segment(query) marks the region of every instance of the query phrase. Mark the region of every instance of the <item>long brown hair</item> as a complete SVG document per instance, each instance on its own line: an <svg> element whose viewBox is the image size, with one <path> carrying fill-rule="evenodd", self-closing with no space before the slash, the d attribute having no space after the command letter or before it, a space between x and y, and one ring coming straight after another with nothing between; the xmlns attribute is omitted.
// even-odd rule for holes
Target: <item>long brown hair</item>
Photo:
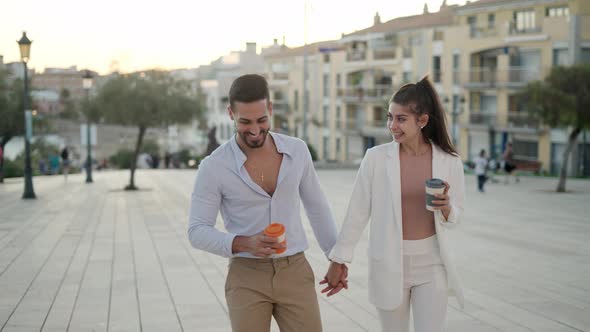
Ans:
<svg viewBox="0 0 590 332"><path fill-rule="evenodd" d="M446 123L446 118L444 110L437 94L432 84L427 76L416 83L409 83L402 86L390 99L389 104L394 103L404 106L408 106L411 111L418 117L424 114L429 115L429 120L422 130L424 137L431 141L447 153L452 155L459 156L455 149L448 134Z"/></svg>

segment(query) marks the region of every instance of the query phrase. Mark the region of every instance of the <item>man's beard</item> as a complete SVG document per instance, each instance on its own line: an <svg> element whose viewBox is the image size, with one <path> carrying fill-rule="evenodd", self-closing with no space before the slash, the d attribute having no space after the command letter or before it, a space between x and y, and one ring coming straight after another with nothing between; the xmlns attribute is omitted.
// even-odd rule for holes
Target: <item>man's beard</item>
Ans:
<svg viewBox="0 0 590 332"><path fill-rule="evenodd" d="M246 133L242 133L238 132L238 134L244 143L248 148L262 148L268 135L268 130L262 130L261 129L260 134L262 137L260 140L253 142L249 140L250 135Z"/></svg>

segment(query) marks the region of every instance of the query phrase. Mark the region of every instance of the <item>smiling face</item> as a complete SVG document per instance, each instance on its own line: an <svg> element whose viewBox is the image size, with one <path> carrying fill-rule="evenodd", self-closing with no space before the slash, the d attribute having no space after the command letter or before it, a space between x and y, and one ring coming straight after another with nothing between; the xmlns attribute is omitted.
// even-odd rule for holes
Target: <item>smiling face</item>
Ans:
<svg viewBox="0 0 590 332"><path fill-rule="evenodd" d="M425 114L418 116L411 110L410 105L402 105L395 103L391 103L387 115L388 120L387 122L388 128L394 140L399 143L410 143L423 138L421 128L427 124L428 120L428 115Z"/></svg>
<svg viewBox="0 0 590 332"><path fill-rule="evenodd" d="M258 148L263 147L270 128L270 117L272 114L272 103L267 101L267 98L252 102L235 102L233 109L228 107L229 116L234 121L239 143L242 143L249 148Z"/></svg>

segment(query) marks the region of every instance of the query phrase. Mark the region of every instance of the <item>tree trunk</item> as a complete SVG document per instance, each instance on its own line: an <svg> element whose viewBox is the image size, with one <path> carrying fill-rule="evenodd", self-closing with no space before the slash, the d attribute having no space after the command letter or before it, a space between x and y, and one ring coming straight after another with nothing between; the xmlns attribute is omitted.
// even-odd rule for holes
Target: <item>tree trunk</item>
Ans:
<svg viewBox="0 0 590 332"><path fill-rule="evenodd" d="M581 127L576 127L570 134L568 140L568 144L564 152L563 156L563 160L560 171L560 175L558 185L556 191L559 192L566 192L565 184L566 186L567 170L569 157L571 153L575 146L577 139L577 137L581 131Z"/></svg>
<svg viewBox="0 0 590 332"><path fill-rule="evenodd" d="M13 137L11 136L4 136L0 142L0 144L2 151L2 155L0 159L0 183L4 183L3 167L4 165L5 147L8 142Z"/></svg>
<svg viewBox="0 0 590 332"><path fill-rule="evenodd" d="M142 144L144 135L146 131L146 127L140 125L139 128L139 133L135 148L134 155L132 162L130 166L130 181L129 185L125 187L125 190L135 190L139 189L135 186L134 180L134 178L137 162L137 161Z"/></svg>

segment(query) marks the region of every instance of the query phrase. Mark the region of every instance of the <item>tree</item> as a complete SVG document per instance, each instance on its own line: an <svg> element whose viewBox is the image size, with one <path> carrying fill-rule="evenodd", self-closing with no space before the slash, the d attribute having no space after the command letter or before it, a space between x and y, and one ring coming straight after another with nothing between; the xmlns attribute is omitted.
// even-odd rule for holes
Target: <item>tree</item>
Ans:
<svg viewBox="0 0 590 332"><path fill-rule="evenodd" d="M24 85L22 79L16 79L10 82L8 78L8 73L4 70L0 70L0 145L4 152L6 144L14 137L24 134L24 120L23 105ZM0 183L3 183L3 174L4 156L0 161Z"/></svg>
<svg viewBox="0 0 590 332"><path fill-rule="evenodd" d="M564 127L571 128L560 171L557 192L565 192L568 161L571 153L576 144L577 138L583 129L590 127L590 64L567 67L554 67L544 81L530 82L521 94L523 98L525 107L531 115L538 118L546 124L552 127Z"/></svg>
<svg viewBox="0 0 590 332"><path fill-rule="evenodd" d="M167 126L172 124L185 122L201 116L201 109L194 95L190 90L190 84L185 81L176 80L167 73L162 71L153 70L153 71L116 76L105 83L99 91L96 97L92 98L89 105L84 108L89 109L95 113L100 114L105 122L127 126L136 126L138 130L138 135L134 150L133 161L136 161L142 147L144 136L148 128ZM137 190L134 180L136 162L132 162L130 169L130 181L125 190Z"/></svg>

